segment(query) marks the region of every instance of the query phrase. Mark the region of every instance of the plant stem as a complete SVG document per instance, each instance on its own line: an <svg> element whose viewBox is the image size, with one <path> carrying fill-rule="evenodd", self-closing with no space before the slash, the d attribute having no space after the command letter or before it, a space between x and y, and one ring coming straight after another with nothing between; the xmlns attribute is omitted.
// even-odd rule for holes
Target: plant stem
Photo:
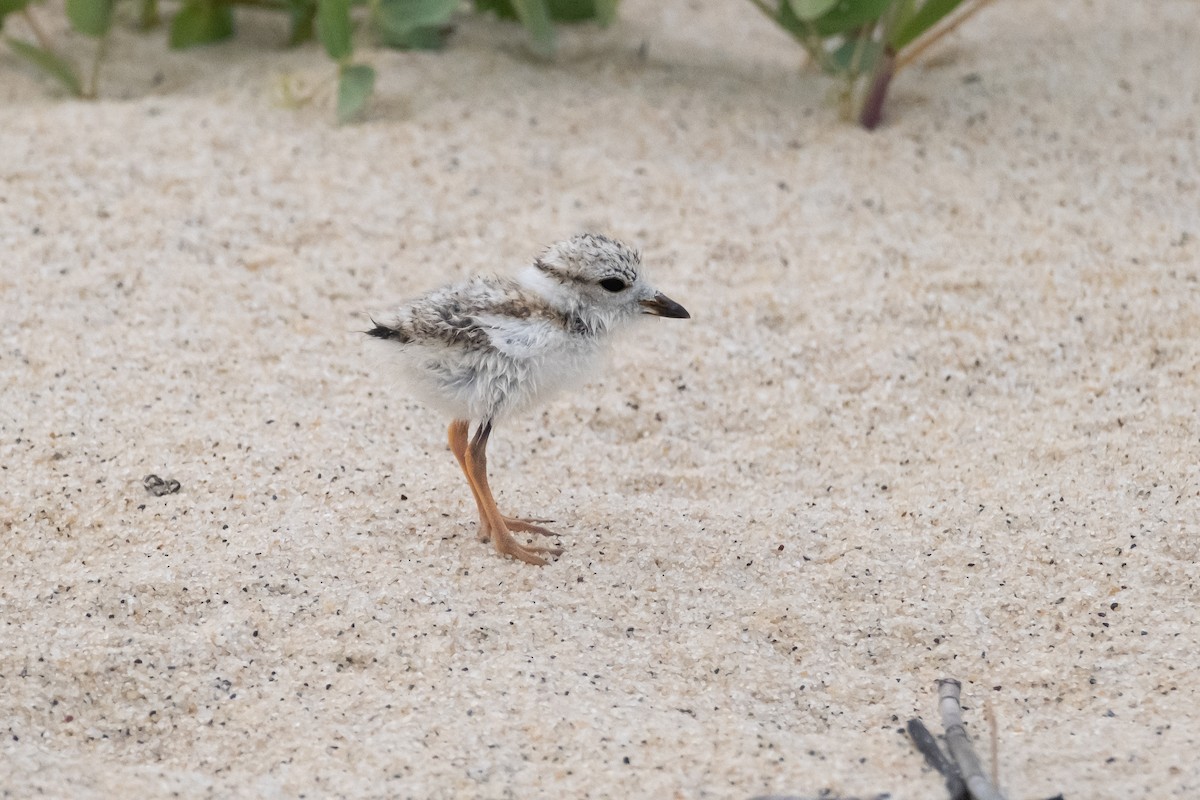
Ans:
<svg viewBox="0 0 1200 800"><path fill-rule="evenodd" d="M906 0L894 0L884 11L875 26L879 29L881 51L874 65L868 89L859 108L859 123L868 130L874 130L882 120L882 109L890 83L895 71L895 53L889 44L893 29L902 15Z"/></svg>
<svg viewBox="0 0 1200 800"><path fill-rule="evenodd" d="M84 91L83 96L88 99L95 99L97 95L100 65L104 58L106 53L109 39L109 33L107 30L103 36L99 39L92 62L87 86Z"/></svg>
<svg viewBox="0 0 1200 800"><path fill-rule="evenodd" d="M842 117L846 120L852 119L856 96L855 90L859 80L862 60L866 45L873 37L878 21L863 24L859 30L855 41L855 45L845 73L846 87L843 99Z"/></svg>
<svg viewBox="0 0 1200 800"><path fill-rule="evenodd" d="M29 7L27 5L21 12L42 49L50 53L54 53L54 49L49 40L38 24Z"/></svg>
<svg viewBox="0 0 1200 800"><path fill-rule="evenodd" d="M853 83L857 78L866 43L870 41L876 28L877 22L864 24L859 31L849 63L848 71L849 77Z"/></svg>
<svg viewBox="0 0 1200 800"><path fill-rule="evenodd" d="M859 122L866 130L873 130L881 123L883 106L890 83L895 73L895 57L890 48L886 47L878 59L871 83L860 110Z"/></svg>
<svg viewBox="0 0 1200 800"><path fill-rule="evenodd" d="M896 60L895 71L897 72L910 64L918 58L931 46L980 11L995 0L977 0L970 5L964 11L935 31L924 36L917 42L905 49L903 55Z"/></svg>
<svg viewBox="0 0 1200 800"><path fill-rule="evenodd" d="M803 21L806 30L807 40L804 45L810 54L823 70L829 73L835 72L834 63L824 44L823 38L818 32L812 21Z"/></svg>
<svg viewBox="0 0 1200 800"><path fill-rule="evenodd" d="M157 0L142 0L139 13L138 26L143 30L149 30L158 24L159 18Z"/></svg>

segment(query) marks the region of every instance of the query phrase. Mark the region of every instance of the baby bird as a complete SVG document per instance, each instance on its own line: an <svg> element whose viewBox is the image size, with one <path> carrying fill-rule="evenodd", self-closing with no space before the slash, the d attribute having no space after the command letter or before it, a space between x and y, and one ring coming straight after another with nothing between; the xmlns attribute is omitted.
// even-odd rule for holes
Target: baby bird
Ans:
<svg viewBox="0 0 1200 800"><path fill-rule="evenodd" d="M522 543L512 533L555 534L537 523L548 521L504 516L498 509L488 483L486 449L494 424L507 416L529 409L554 391L581 380L595 364L612 334L642 315L689 319L689 312L645 281L638 252L604 235L582 234L553 245L514 278L477 277L427 293L385 315L366 333L387 343L414 393L426 403L450 414L449 444L471 488L478 509L481 541L490 539L497 551L536 566L548 563L539 553L559 555L562 550ZM470 436L471 422L478 424Z"/></svg>

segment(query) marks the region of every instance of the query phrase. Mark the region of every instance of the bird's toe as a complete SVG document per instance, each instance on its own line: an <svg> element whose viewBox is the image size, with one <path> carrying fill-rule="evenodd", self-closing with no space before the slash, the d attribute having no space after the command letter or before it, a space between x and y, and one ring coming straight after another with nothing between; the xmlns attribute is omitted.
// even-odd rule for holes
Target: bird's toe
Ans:
<svg viewBox="0 0 1200 800"><path fill-rule="evenodd" d="M553 530L543 527L537 523L553 522L548 519L518 518L513 518L505 517L504 520L506 526L510 531L531 533L544 536L559 536L560 534Z"/></svg>

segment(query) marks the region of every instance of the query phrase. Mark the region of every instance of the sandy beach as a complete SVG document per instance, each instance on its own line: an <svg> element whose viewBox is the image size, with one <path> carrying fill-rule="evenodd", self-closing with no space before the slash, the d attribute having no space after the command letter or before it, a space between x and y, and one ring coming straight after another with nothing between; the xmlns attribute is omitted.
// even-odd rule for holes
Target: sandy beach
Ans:
<svg viewBox="0 0 1200 800"><path fill-rule="evenodd" d="M896 79L881 129L869 133L840 121L829 80L803 68L800 49L746 3L627 2L614 28L566 30L553 65L529 57L521 29L465 14L440 54L359 48L380 73L374 101L361 124L333 124L331 63L317 46L281 50L282 20L239 11L239 37L215 46L170 53L163 34L119 29L94 102L76 101L0 47L0 797L373 798L942 798L946 793L901 730L916 715L938 731L934 681L961 679L969 729L986 756L994 719L1000 783L1011 800L1200 797L1200 112L1199 3L1019 0L995 3ZM544 569L501 558L477 539L474 503L446 443L446 421L376 367L363 315L470 273L515 273L549 243L583 230L604 231L638 246L654 283L692 312L692 320L646 321L587 385L497 429L490 450L493 484L506 511L555 520L565 553ZM181 484L161 498L142 487L149 473ZM47 7L49 32L89 54Z"/></svg>

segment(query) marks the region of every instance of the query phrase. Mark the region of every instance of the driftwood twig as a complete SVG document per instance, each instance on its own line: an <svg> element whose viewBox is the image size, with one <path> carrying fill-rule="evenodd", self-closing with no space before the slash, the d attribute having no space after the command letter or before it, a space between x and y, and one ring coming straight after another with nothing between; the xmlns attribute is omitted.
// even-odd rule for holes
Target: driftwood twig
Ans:
<svg viewBox="0 0 1200 800"><path fill-rule="evenodd" d="M915 718L908 721L906 728L911 739L928 764L944 777L950 800L969 800L968 790L956 764L943 753L935 738L921 720Z"/></svg>
<svg viewBox="0 0 1200 800"><path fill-rule="evenodd" d="M960 769L970 795L975 800L1004 800L1003 795L999 792L986 775L965 731L960 701L961 683L954 679L941 679L937 682L939 695L939 706L948 750Z"/></svg>

